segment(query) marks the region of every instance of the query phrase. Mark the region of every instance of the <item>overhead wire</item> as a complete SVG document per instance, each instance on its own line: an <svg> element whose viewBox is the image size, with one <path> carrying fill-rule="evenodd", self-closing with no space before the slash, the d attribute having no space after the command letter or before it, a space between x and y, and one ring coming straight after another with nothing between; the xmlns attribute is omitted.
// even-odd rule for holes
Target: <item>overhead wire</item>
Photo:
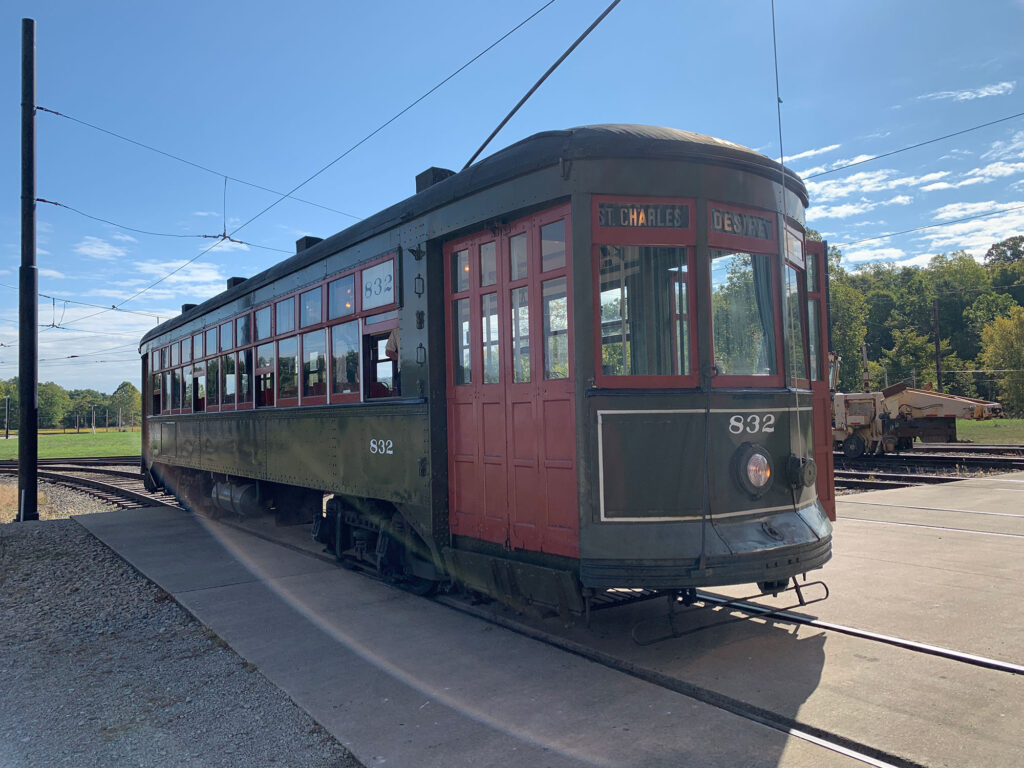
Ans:
<svg viewBox="0 0 1024 768"><path fill-rule="evenodd" d="M1011 120L1024 117L1024 111L1016 114L978 125L939 137L920 142L915 144L867 158L855 161L813 174L801 177L805 179L811 179L830 174L914 149L961 135L977 130Z"/></svg>
<svg viewBox="0 0 1024 768"><path fill-rule="evenodd" d="M217 235L203 234L167 233L150 231L132 227L90 214L63 203L42 198L36 198L36 202L51 205L69 210L86 218L104 223L117 228L145 235L152 236L176 238L213 239L222 241L226 240L234 243L271 251L290 254L291 252L286 250L247 242L235 239L223 232Z"/></svg>
<svg viewBox="0 0 1024 768"><path fill-rule="evenodd" d="M113 131L61 112L37 105L36 110L63 118L137 146L214 175L220 176L246 186L276 195L286 194L278 191L240 178L228 175L198 163L125 136ZM360 221L361 217L322 204L299 198L291 197L294 201L316 207Z"/></svg>
<svg viewBox="0 0 1024 768"><path fill-rule="evenodd" d="M436 91L553 4L556 0L548 0L545 4L527 17L419 97L313 174L286 193L274 193L281 195L278 200L266 207L236 228L226 237L231 238L238 232L291 196L297 191L330 168ZM112 307L116 309L133 300L204 256L219 244L219 242L212 245L167 274ZM103 313L98 312L73 321L80 322Z"/></svg>
<svg viewBox="0 0 1024 768"><path fill-rule="evenodd" d="M1019 210L1024 210L1024 205L1006 208L989 212L937 223L891 233L861 239L845 243L836 243L833 247L847 247L865 242L893 237L943 226L948 226L954 224L972 220L994 216L1003 213L1007 213Z"/></svg>

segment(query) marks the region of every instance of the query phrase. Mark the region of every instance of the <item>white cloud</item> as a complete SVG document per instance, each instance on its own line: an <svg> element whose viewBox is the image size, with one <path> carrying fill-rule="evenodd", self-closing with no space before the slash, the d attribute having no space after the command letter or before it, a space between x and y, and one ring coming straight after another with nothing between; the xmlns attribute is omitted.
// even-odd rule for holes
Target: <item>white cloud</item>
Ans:
<svg viewBox="0 0 1024 768"><path fill-rule="evenodd" d="M797 160L815 156L833 151L837 149L842 145L839 144L833 144L828 146L816 149L807 150L803 152L786 157L786 162L790 162Z"/></svg>
<svg viewBox="0 0 1024 768"><path fill-rule="evenodd" d="M123 242L138 243L137 239L130 235L118 232L112 235L112 239Z"/></svg>
<svg viewBox="0 0 1024 768"><path fill-rule="evenodd" d="M806 186L811 197L816 203L827 202L856 194L861 195L894 190L903 187L915 187L939 181L950 174L945 170L917 176L898 176L892 168L854 173L842 179L833 179L820 182L808 181Z"/></svg>
<svg viewBox="0 0 1024 768"><path fill-rule="evenodd" d="M196 211L191 215L199 217L221 217L221 214L217 212L200 211Z"/></svg>
<svg viewBox="0 0 1024 768"><path fill-rule="evenodd" d="M864 263L876 261L893 260L899 260L905 258L906 254L901 248L865 248L843 253L844 260L853 263Z"/></svg>
<svg viewBox="0 0 1024 768"><path fill-rule="evenodd" d="M955 203L946 205L936 209L933 213L935 220L939 221L946 220L954 220L996 211L1005 211L1009 209L1024 207L1024 201L1015 201L1004 203L997 203L993 201L985 201L973 203Z"/></svg>
<svg viewBox="0 0 1024 768"><path fill-rule="evenodd" d="M1000 83L984 86L973 90L943 91L926 94L916 97L920 100L939 100L968 101L986 97L1013 94L1017 81L1005 81Z"/></svg>
<svg viewBox="0 0 1024 768"><path fill-rule="evenodd" d="M908 205L913 202L913 198L906 195L897 195L887 200L874 202L863 199L856 203L849 203L833 206L815 206L807 210L806 219L810 221L820 218L845 218L868 212L884 205Z"/></svg>
<svg viewBox="0 0 1024 768"><path fill-rule="evenodd" d="M927 244L927 249L933 253L947 253L957 250L964 250L980 260L991 245L1024 231L1024 200L1004 203L985 202L971 203L956 203L941 207L934 212L934 219L948 223L917 233L918 240ZM988 214L993 214L961 222L957 219Z"/></svg>
<svg viewBox="0 0 1024 768"><path fill-rule="evenodd" d="M37 271L40 277L45 277L59 279L64 279L66 275L56 270L45 268L41 268Z"/></svg>
<svg viewBox="0 0 1024 768"><path fill-rule="evenodd" d="M125 256L127 251L100 238L90 236L86 236L83 240L74 247L74 251L81 255L101 260L113 260Z"/></svg>
<svg viewBox="0 0 1024 768"><path fill-rule="evenodd" d="M981 155L982 159L1009 160L1024 158L1024 131L1018 131L1007 141L998 141L994 142L989 150Z"/></svg>

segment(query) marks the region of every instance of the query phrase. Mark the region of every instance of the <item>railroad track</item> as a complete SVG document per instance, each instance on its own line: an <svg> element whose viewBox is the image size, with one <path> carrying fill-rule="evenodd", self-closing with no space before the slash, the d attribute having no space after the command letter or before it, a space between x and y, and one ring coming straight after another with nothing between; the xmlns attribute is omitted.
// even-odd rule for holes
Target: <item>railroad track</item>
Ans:
<svg viewBox="0 0 1024 768"><path fill-rule="evenodd" d="M77 461L69 464L67 460L48 463L37 472L38 478L83 492L121 509L130 509L157 506L181 508L176 499L168 493L151 493L145 489L141 475L138 471L118 470L103 466L80 465ZM6 466L6 462L0 468L0 474L17 475L17 467Z"/></svg>

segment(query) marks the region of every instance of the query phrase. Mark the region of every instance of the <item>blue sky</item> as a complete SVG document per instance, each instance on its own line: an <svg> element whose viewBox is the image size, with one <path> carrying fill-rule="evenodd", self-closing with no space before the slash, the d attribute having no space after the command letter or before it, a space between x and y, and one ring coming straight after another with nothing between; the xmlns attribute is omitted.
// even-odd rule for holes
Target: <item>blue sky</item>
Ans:
<svg viewBox="0 0 1024 768"><path fill-rule="evenodd" d="M484 56L294 194L234 234L246 244L223 243L122 307L99 315L92 306L118 305L217 242L200 236L231 232L270 205L285 193L337 158L545 4L546 0L397 0L361 3L320 0L150 3L4 0L0 15L0 171L6 193L0 197L0 379L17 374L17 276L20 259L20 18L37 21L37 105L69 116L38 113L38 196L70 208L39 204L40 332L40 380L110 392L122 381L138 379L137 340L158 321L223 289L228 276L251 276L282 259L302 234L325 236L414 193L414 175L432 165L459 169L517 100L606 6L606 0L557 0ZM992 243L1024 232L1024 116L839 171L835 167L1024 113L1024 0L863 2L853 3L775 0L783 147L787 165L805 177L813 199L807 222L844 250L850 269L875 260L922 265L934 254L966 249L980 259ZM780 156L770 1L623 0L497 137L485 154L538 131L597 123L639 123L677 127L733 140L776 158ZM204 167L196 168L82 124L88 123ZM878 236L929 226L912 234Z"/></svg>

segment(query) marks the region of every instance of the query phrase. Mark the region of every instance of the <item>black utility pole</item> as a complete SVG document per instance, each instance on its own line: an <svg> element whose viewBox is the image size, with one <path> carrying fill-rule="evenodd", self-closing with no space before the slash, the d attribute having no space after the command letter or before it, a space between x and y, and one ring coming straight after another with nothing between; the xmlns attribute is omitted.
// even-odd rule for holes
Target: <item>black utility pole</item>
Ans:
<svg viewBox="0 0 1024 768"><path fill-rule="evenodd" d="M38 372L38 304L38 271L36 263L35 116L35 23L33 19L23 19L22 84L22 191L21 200L22 222L22 260L19 274L20 302L19 325L19 355L20 425L18 438L19 474L19 521L38 520L37 498L38 418L37 384Z"/></svg>
<svg viewBox="0 0 1024 768"><path fill-rule="evenodd" d="M937 381L937 391L943 393L942 374L940 348L939 322L938 303L937 298L933 298L933 305L934 324L935 338L935 358Z"/></svg>

